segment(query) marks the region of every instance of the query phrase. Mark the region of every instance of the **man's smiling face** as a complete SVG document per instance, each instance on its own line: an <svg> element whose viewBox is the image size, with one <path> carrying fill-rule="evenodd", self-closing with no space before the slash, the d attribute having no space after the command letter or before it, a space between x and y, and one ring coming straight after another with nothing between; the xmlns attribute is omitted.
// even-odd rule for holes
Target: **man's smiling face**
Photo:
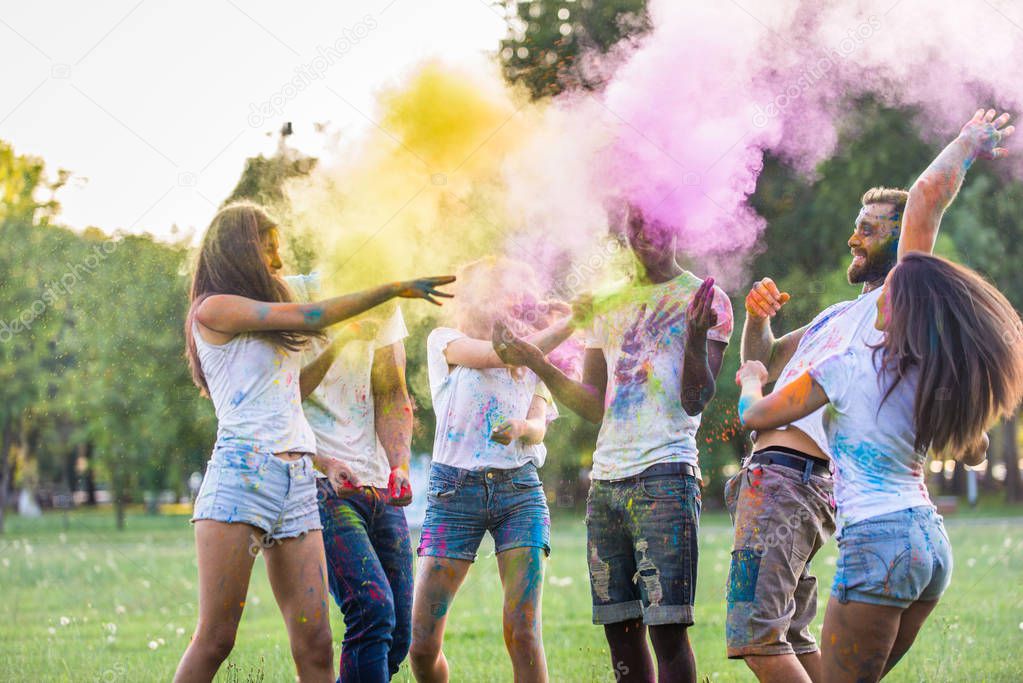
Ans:
<svg viewBox="0 0 1023 683"><path fill-rule="evenodd" d="M902 220L902 212L893 203L881 202L863 206L857 218L854 231L848 242L853 257L847 272L848 280L851 284L867 283L883 279L897 262L898 239Z"/></svg>

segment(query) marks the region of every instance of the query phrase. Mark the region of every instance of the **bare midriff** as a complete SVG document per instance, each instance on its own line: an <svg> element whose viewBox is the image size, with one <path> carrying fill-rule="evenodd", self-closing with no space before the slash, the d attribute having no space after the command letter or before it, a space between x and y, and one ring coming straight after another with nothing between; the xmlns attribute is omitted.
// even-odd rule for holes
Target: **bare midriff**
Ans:
<svg viewBox="0 0 1023 683"><path fill-rule="evenodd" d="M755 451L774 446L780 446L796 450L810 456L824 460L829 460L828 455L823 452L814 440L798 428L790 426L782 430L777 429L758 431L756 440L753 447Z"/></svg>
<svg viewBox="0 0 1023 683"><path fill-rule="evenodd" d="M289 452L282 452L274 453L275 456L283 460L288 461L293 461L303 458L301 457L308 453L291 451Z"/></svg>

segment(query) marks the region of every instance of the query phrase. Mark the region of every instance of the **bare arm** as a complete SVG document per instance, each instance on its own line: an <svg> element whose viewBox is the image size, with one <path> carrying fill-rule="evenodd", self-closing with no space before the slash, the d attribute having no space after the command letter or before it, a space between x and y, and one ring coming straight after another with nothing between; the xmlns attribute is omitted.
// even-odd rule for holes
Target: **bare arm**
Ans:
<svg viewBox="0 0 1023 683"><path fill-rule="evenodd" d="M445 348L444 355L449 365L457 365L475 369L502 368L506 366L496 352L492 341L467 338L452 340ZM522 338L527 342L537 347L546 355L571 336L574 330L574 326L571 317L565 317L545 328Z"/></svg>
<svg viewBox="0 0 1023 683"><path fill-rule="evenodd" d="M683 408L688 415L693 416L700 414L716 392L716 378L720 370L723 354L727 344L719 341L708 341L707 336L708 330L717 324L717 313L713 310L714 284L713 278L707 278L697 290L686 310L687 336L683 360L681 401Z"/></svg>
<svg viewBox="0 0 1023 683"><path fill-rule="evenodd" d="M371 373L371 385L374 403L375 430L386 455L391 471L388 488L391 504L402 506L411 503L411 487L408 476L413 425L412 403L408 393L405 374L406 356L403 343L398 342L376 350Z"/></svg>
<svg viewBox="0 0 1023 683"><path fill-rule="evenodd" d="M898 255L900 260L907 253L914 251L930 253L933 249L943 215L956 196L971 165L977 158L998 159L1006 155L1006 150L998 145L1015 131L1013 126L1006 127L1010 114L1004 113L996 119L994 109L985 112L982 108L963 127L958 137L945 147L911 187L903 219L903 227L899 242Z"/></svg>
<svg viewBox="0 0 1023 683"><path fill-rule="evenodd" d="M599 424L603 418L607 379L607 368L603 353L600 349L587 349L584 356L583 377L581 381L573 380L548 361L541 350L531 344L515 337L507 327L499 323L494 328L493 345L504 364L527 367L537 374L557 400L588 421Z"/></svg>
<svg viewBox="0 0 1023 683"><path fill-rule="evenodd" d="M757 361L744 362L737 375L742 387L739 403L740 420L747 429L763 430L781 427L812 413L829 402L826 394L807 372L803 374L781 389L774 391L765 398L762 393L762 385L767 375L765 366Z"/></svg>
<svg viewBox="0 0 1023 683"><path fill-rule="evenodd" d="M747 315L744 323L740 351L741 361L755 360L764 364L768 372L768 382L775 381L794 354L808 326L804 326L787 334L780 338L775 338L771 326L771 320L790 298L789 294L780 292L771 278L764 278L754 284L747 296L745 306Z"/></svg>
<svg viewBox="0 0 1023 683"><path fill-rule="evenodd" d="M509 419L496 426L489 437L493 440L506 445L517 439L528 445L534 445L542 443L546 434L547 423L546 419L547 401L542 396L534 395L525 419Z"/></svg>
<svg viewBox="0 0 1023 683"><path fill-rule="evenodd" d="M238 334L246 332L282 330L315 331L357 315L395 297L426 299L432 303L438 303L433 297L451 297L434 288L454 281L453 277L443 276L389 284L308 304L263 302L236 295L212 295L202 302L196 313L197 321L207 328L223 334Z"/></svg>

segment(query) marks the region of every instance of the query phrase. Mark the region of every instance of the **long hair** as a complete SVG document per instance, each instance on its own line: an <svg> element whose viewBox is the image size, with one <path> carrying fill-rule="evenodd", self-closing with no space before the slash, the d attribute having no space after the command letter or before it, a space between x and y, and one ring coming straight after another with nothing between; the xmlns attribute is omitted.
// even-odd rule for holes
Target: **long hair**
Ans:
<svg viewBox="0 0 1023 683"><path fill-rule="evenodd" d="M894 378L885 395L885 400L910 369L916 367L919 375L914 404L915 447L919 453L929 448L958 455L975 446L992 422L1014 411L1023 397L1023 325L1017 312L1000 292L975 271L941 258L921 253L909 253L891 273L886 289L887 319L884 341L874 352L882 354L882 369Z"/></svg>
<svg viewBox="0 0 1023 683"><path fill-rule="evenodd" d="M264 259L264 241L278 225L261 207L246 201L227 205L215 215L204 236L193 275L190 293L190 306L185 325L186 353L193 380L204 394L208 394L208 386L202 370L193 333L196 310L207 297L217 294L237 295L264 302L288 302L293 299L286 283L271 272ZM278 347L293 351L299 350L314 333L299 331L268 331L253 333Z"/></svg>

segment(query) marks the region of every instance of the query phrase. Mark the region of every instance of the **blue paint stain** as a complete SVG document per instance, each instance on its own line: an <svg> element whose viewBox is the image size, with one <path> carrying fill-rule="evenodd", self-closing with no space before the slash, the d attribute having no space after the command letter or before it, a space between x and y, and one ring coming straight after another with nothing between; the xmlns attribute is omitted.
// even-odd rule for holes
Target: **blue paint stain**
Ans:
<svg viewBox="0 0 1023 683"><path fill-rule="evenodd" d="M739 397L738 406L738 411L740 422L745 425L744 414L752 405L757 400L750 396L743 395Z"/></svg>

